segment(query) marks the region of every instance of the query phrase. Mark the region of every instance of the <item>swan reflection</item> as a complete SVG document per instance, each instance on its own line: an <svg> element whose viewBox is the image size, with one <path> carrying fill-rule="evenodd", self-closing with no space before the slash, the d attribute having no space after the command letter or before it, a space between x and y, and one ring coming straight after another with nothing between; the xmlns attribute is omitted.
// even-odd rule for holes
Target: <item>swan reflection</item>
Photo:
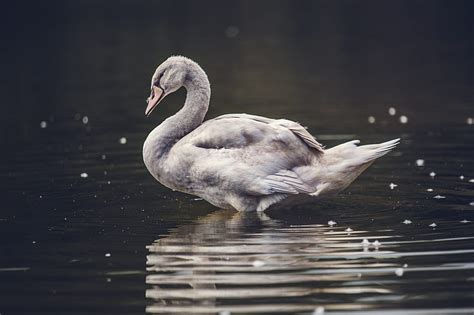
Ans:
<svg viewBox="0 0 474 315"><path fill-rule="evenodd" d="M375 305L372 300L369 304L365 298L392 294L392 290L366 278L362 280L362 274L367 272L373 277L393 272L396 265L390 262L380 262L375 257L394 253L389 248L376 250L361 246L361 240L367 237L366 232L354 230L349 234L341 227L313 224L293 226L258 213L237 213L233 211L220 210L197 220L193 223L178 227L148 247L147 265L148 275L145 282L149 285L145 295L153 302L147 308L148 313L180 313L253 312L284 312L310 311L319 306L339 309L347 307L368 309ZM347 301L350 296L351 304L335 304Z"/></svg>

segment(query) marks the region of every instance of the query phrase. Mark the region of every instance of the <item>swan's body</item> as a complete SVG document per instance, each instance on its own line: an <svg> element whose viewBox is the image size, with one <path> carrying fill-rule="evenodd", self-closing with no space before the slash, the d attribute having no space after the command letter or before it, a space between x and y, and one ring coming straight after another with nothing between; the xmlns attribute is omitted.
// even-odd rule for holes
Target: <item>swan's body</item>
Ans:
<svg viewBox="0 0 474 315"><path fill-rule="evenodd" d="M283 201L287 204L299 203L311 197L333 195L344 189L377 158L387 153L398 143L398 139L380 144L357 146L358 141L352 141L326 150L298 123L283 119L274 119L244 114L226 114L202 123L209 105L210 87L206 74L196 63L184 57L171 57L158 67L152 79L152 92L146 112L147 116L164 96L183 86L187 89L187 97L184 107L153 130L146 139L143 149L144 162L151 174L164 185L175 190L199 196L217 207L245 211L262 211Z"/></svg>

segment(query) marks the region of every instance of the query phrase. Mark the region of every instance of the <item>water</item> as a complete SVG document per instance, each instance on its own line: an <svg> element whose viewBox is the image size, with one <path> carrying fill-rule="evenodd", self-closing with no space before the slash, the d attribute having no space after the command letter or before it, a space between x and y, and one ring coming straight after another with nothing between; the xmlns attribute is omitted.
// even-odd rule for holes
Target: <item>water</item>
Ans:
<svg viewBox="0 0 474 315"><path fill-rule="evenodd" d="M381 314L472 314L474 310L474 182L474 128L468 121L472 114L472 19L463 6L442 7L441 2L427 9L405 1L387 7L373 3L362 6L308 2L281 2L277 5L237 3L229 10L217 2L204 5L182 2L175 6L166 3L116 2L115 10L88 3L58 2L53 9L33 3L31 8L14 7L8 25L12 30L7 38L7 61L2 107L1 128L2 161L0 171L3 206L0 210L0 314L129 314L134 313L267 314ZM373 165L339 197L259 215L220 210L195 197L173 192L156 183L143 166L140 149L148 132L183 103L184 91L168 97L149 119L143 116L150 77L159 61L177 52L198 60L209 73L213 92L209 117L232 112L245 112L300 121L327 147L356 138L370 144L399 137L403 140L396 150ZM219 12L212 21L206 18L205 11ZM359 21L359 12L365 12L366 21Z"/></svg>

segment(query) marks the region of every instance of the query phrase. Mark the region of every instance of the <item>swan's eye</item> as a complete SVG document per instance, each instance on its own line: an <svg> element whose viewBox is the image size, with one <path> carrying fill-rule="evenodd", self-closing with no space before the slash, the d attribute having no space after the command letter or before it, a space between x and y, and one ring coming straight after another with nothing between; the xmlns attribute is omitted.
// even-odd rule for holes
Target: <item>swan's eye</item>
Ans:
<svg viewBox="0 0 474 315"><path fill-rule="evenodd" d="M164 73L160 73L157 79L154 83L154 86L160 87L161 86L160 82L162 77L163 77Z"/></svg>

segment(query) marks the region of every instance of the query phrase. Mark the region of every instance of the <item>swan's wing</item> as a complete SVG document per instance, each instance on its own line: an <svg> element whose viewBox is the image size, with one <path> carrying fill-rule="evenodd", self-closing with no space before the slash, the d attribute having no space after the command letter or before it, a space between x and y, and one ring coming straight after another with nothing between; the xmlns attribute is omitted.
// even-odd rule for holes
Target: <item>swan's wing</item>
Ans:
<svg viewBox="0 0 474 315"><path fill-rule="evenodd" d="M291 141L289 132L301 140L310 148L320 153L324 151L322 146L304 127L297 123L286 119L280 119L276 120L259 116L244 114L227 114L208 121L194 131L190 135L190 141L195 145L202 148L240 148L254 144L263 141L276 140Z"/></svg>
<svg viewBox="0 0 474 315"><path fill-rule="evenodd" d="M268 194L280 193L287 194L295 194L304 193L308 194L314 192L315 189L310 186L304 182L302 180L296 173L290 170L282 170L274 174L270 175L269 174L266 178L262 179L262 184L268 192Z"/></svg>

